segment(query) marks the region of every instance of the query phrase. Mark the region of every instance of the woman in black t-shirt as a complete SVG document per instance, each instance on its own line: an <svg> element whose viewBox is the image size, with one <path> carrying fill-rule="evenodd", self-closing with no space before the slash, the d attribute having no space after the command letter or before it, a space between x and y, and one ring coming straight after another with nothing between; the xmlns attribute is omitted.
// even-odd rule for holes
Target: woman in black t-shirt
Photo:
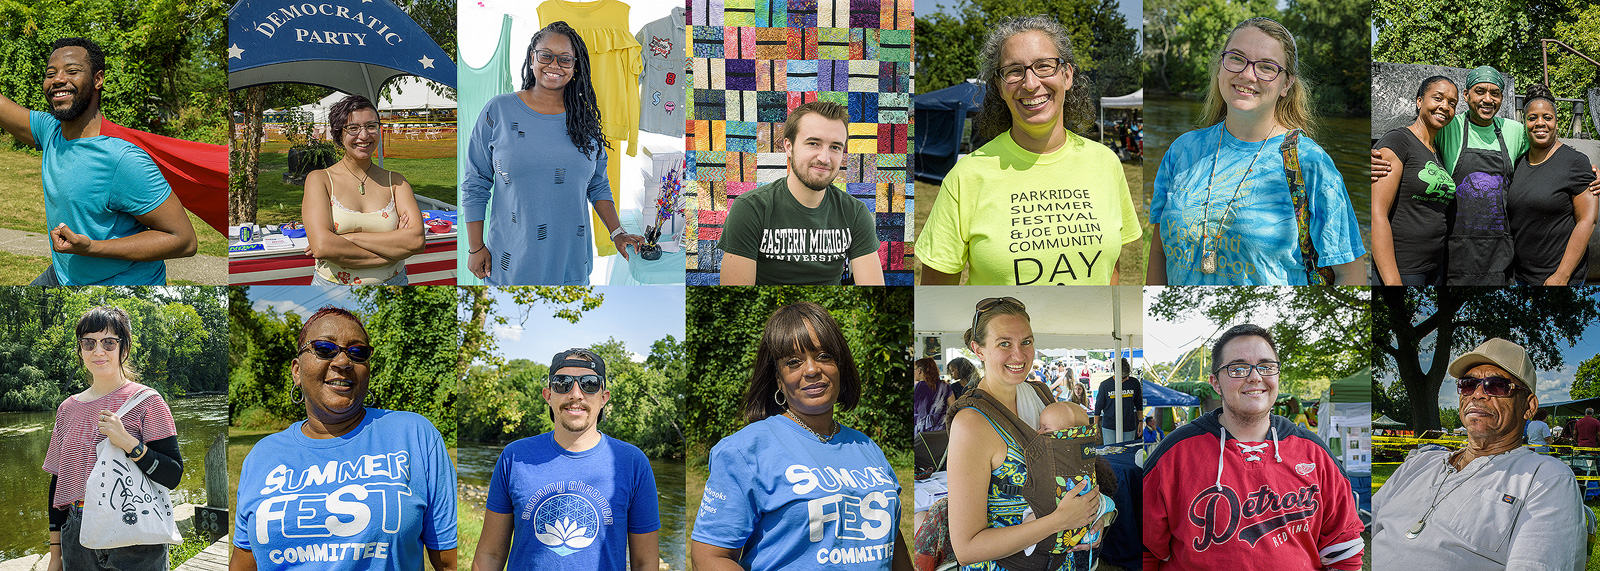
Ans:
<svg viewBox="0 0 1600 571"><path fill-rule="evenodd" d="M1524 121L1528 131L1530 150L1517 160L1507 198L1508 220L1515 246L1513 269L1515 282L1522 285L1573 286L1582 285L1587 275L1587 245L1595 224L1597 197L1584 190L1594 178L1588 156L1557 140L1555 102L1550 90L1540 83L1529 88L1525 103Z"/></svg>
<svg viewBox="0 0 1600 571"><path fill-rule="evenodd" d="M1417 116L1412 125L1387 132L1375 147L1384 160L1402 165L1402 169L1388 173L1372 183L1372 248L1374 264L1373 285L1442 285L1449 223L1446 211L1454 196L1455 186L1449 172L1441 166L1434 143L1435 134L1454 117L1459 90L1449 78L1434 76L1423 81L1416 94Z"/></svg>

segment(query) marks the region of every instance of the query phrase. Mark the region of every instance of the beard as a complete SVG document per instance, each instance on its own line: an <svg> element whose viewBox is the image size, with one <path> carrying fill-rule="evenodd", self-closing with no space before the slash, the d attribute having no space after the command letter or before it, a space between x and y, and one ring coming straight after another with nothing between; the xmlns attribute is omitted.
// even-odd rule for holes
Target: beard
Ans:
<svg viewBox="0 0 1600 571"><path fill-rule="evenodd" d="M70 106L64 109L59 109L53 105L50 106L50 113L59 121L64 123L73 121L80 117L87 109L91 102L92 95L84 95L80 90L73 94Z"/></svg>
<svg viewBox="0 0 1600 571"><path fill-rule="evenodd" d="M831 172L827 175L820 177L812 177L809 168L802 169L796 165L793 158L789 158L789 164L790 172L795 173L796 178L805 186L811 190L816 191L820 191L826 189L830 186L832 181L837 175L837 170Z"/></svg>

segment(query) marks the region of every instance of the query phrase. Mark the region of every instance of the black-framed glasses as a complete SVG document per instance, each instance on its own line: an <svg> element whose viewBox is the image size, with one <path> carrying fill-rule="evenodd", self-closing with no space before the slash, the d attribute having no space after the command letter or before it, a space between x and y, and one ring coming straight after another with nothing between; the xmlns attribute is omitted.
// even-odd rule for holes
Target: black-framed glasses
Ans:
<svg viewBox="0 0 1600 571"><path fill-rule="evenodd" d="M364 363L370 360L374 352L374 347L361 343L354 343L348 346L341 346L330 341L322 340L316 340L308 343L300 349L300 353L310 350L318 358L324 360L333 360L340 352L344 352L352 363Z"/></svg>
<svg viewBox="0 0 1600 571"><path fill-rule="evenodd" d="M79 350L85 352L93 351L97 343L105 352L114 352L118 351L122 340L117 337L105 337L98 340L92 338L84 337L79 339Z"/></svg>
<svg viewBox="0 0 1600 571"><path fill-rule="evenodd" d="M1013 297L1002 297L988 298L981 300L976 304L975 309L972 326L972 330L976 335L979 316L985 312L1005 303L1016 304L1020 309L1026 310L1025 304Z"/></svg>
<svg viewBox="0 0 1600 571"><path fill-rule="evenodd" d="M1045 78L1054 76L1064 67L1069 65L1064 58L1056 57L1037 60L1028 65L1018 64L1001 67L997 72L997 76L1008 85L1023 81L1026 76L1026 72L1031 69L1038 78Z"/></svg>
<svg viewBox="0 0 1600 571"><path fill-rule="evenodd" d="M1248 67L1253 66L1256 76L1260 81L1269 82L1275 80L1285 69L1282 65L1266 60L1251 60L1239 52L1230 50L1222 53L1221 62L1223 69L1235 73L1241 73Z"/></svg>
<svg viewBox="0 0 1600 571"><path fill-rule="evenodd" d="M584 394L594 394L603 389L604 383L603 379L597 374L576 375L551 374L548 386L554 394L565 394L571 391L575 383Z"/></svg>
<svg viewBox="0 0 1600 571"><path fill-rule="evenodd" d="M535 55L538 63L546 65L555 62L562 68L570 69L574 66L576 59L574 56L566 55L560 55L544 50L535 50Z"/></svg>
<svg viewBox="0 0 1600 571"><path fill-rule="evenodd" d="M1218 368L1213 372L1226 372L1227 376L1234 378L1247 378L1250 374L1252 370L1257 372L1263 377L1270 377L1279 374L1281 367L1280 362L1271 361L1259 363L1254 365L1244 363L1232 363Z"/></svg>
<svg viewBox="0 0 1600 571"><path fill-rule="evenodd" d="M1459 378L1456 382L1458 393L1463 396L1472 395L1480 385L1486 395L1494 397L1510 397L1522 386L1515 380L1500 376L1491 376L1479 378Z"/></svg>
<svg viewBox="0 0 1600 571"><path fill-rule="evenodd" d="M375 134L381 132L381 123L376 121L363 124L348 124L342 127L343 133L354 136L364 132Z"/></svg>

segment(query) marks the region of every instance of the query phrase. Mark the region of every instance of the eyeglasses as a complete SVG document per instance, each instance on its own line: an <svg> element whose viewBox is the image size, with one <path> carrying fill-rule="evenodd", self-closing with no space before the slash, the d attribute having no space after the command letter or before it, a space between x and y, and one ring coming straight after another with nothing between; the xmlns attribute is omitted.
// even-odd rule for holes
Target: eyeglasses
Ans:
<svg viewBox="0 0 1600 571"><path fill-rule="evenodd" d="M1213 371L1218 372L1225 371L1228 376L1232 378L1247 378L1253 370L1259 373L1261 377L1269 377L1278 375L1282 366L1277 362L1263 362L1253 365L1242 363L1236 363L1225 365Z"/></svg>
<svg viewBox="0 0 1600 571"><path fill-rule="evenodd" d="M340 352L344 352L352 363L364 363L370 360L375 350L371 346L359 343L355 343L344 347L330 341L322 340L316 340L309 343L301 348L300 353L310 350L317 358L324 360L333 360Z"/></svg>
<svg viewBox="0 0 1600 571"><path fill-rule="evenodd" d="M1510 397L1522 386L1514 380L1499 376L1492 376L1480 378L1460 378L1456 381L1458 393L1465 396L1474 394L1477 388L1481 385L1485 394L1494 397Z"/></svg>
<svg viewBox="0 0 1600 571"><path fill-rule="evenodd" d="M556 394L565 394L571 391L575 382L584 394L594 394L603 389L604 382L600 376L595 374L579 375L551 374L548 386L551 391Z"/></svg>
<svg viewBox="0 0 1600 571"><path fill-rule="evenodd" d="M1064 58L1057 57L1055 58L1047 58L1038 60L1028 65L1017 64L1000 68L997 72L997 76L1008 84L1018 83L1024 80L1027 70L1031 69L1038 78L1052 77L1058 73L1062 67L1069 65Z"/></svg>
<svg viewBox="0 0 1600 571"><path fill-rule="evenodd" d="M1284 71L1284 67L1271 61L1261 60L1250 60L1239 52L1230 50L1222 53L1221 66L1228 72L1241 73L1249 66L1253 66L1258 80L1265 82L1270 82L1274 80Z"/></svg>
<svg viewBox="0 0 1600 571"><path fill-rule="evenodd" d="M371 133L375 134L381 132L381 123L374 121L362 125L350 124L345 125L342 129L343 133L350 135L357 135L363 132Z"/></svg>
<svg viewBox="0 0 1600 571"><path fill-rule="evenodd" d="M558 55L548 51L542 50L535 50L535 55L539 64L549 64L556 61L560 67L570 69L574 66L576 59L574 56L566 55Z"/></svg>
<svg viewBox="0 0 1600 571"><path fill-rule="evenodd" d="M1026 309L1025 305L1020 301L1015 298L1007 296L1008 297L987 298L980 301L976 304L972 326L972 330L976 335L977 331L978 321L981 314L1005 303L1010 303L1015 305L1024 310Z"/></svg>
<svg viewBox="0 0 1600 571"><path fill-rule="evenodd" d="M121 339L117 337L105 337L98 339L99 346L106 352L117 352L120 346ZM96 339L84 337L79 339L79 345L80 351L85 352L93 351L97 343Z"/></svg>

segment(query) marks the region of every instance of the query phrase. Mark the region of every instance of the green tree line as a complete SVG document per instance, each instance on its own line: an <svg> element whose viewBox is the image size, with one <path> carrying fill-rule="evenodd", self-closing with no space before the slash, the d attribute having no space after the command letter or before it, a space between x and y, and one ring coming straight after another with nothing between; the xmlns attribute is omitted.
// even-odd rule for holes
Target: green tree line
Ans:
<svg viewBox="0 0 1600 571"><path fill-rule="evenodd" d="M746 287L688 288L686 300L686 365L697 377L689 386L686 439L689 457L703 460L716 442L744 427L741 399L749 381L757 350L768 316L779 307L806 300L825 306L842 328L861 376L861 400L854 410L836 415L839 422L862 431L890 455L910 449L911 388L912 294L909 288L764 286Z"/></svg>
<svg viewBox="0 0 1600 571"><path fill-rule="evenodd" d="M129 312L132 337L130 361L139 381L158 390L169 399L192 393L226 391L228 364L222 331L226 328L223 288L217 287L149 287L95 286L68 288L11 287L0 287L0 411L54 411L65 397L87 388L89 379L78 358L75 330L79 317L93 307L109 304Z"/></svg>
<svg viewBox="0 0 1600 571"><path fill-rule="evenodd" d="M451 447L456 444L456 380L459 376L460 335L457 321L457 294L454 287L440 286L354 288L359 307L347 308L360 317L375 350L370 369L368 404L379 408L414 412L431 420ZM291 402L293 385L289 363L298 353L296 339L303 321L299 315L270 308L262 312L252 308L247 286L229 288L229 419L234 426L275 426L305 418L304 405Z"/></svg>

